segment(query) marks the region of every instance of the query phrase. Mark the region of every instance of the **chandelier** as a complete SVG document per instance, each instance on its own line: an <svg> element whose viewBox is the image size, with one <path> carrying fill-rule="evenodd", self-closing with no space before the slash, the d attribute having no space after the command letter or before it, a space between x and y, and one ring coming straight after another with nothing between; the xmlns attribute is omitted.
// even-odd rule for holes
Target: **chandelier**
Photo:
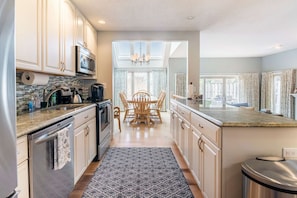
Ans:
<svg viewBox="0 0 297 198"><path fill-rule="evenodd" d="M135 48L131 49L132 54L131 52L131 56L130 58L132 63L135 64L140 63L142 65L143 63L147 63L147 65L150 61L150 57L151 59L148 48L147 46L147 53L142 53L142 45L140 41L139 44L139 54L137 53L133 53Z"/></svg>

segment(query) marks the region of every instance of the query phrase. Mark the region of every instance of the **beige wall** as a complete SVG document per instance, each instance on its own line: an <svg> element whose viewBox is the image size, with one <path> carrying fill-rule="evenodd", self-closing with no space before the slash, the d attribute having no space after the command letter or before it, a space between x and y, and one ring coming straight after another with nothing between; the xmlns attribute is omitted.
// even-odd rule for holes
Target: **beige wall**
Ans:
<svg viewBox="0 0 297 198"><path fill-rule="evenodd" d="M200 31L193 31L161 32L138 32L124 31L122 32L98 32L98 37L97 68L98 82L106 83L107 88L105 94L105 98L112 98L112 41L129 40L153 40L176 41L188 41L188 82L192 82L197 87L199 87L199 72L200 64L199 66L200 58Z"/></svg>

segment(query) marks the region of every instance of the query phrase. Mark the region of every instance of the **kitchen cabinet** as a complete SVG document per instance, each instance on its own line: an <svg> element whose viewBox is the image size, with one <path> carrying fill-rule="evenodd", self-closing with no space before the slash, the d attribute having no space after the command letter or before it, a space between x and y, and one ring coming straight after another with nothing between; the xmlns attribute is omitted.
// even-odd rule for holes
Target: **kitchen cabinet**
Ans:
<svg viewBox="0 0 297 198"><path fill-rule="evenodd" d="M190 159L189 150L189 143L192 141L191 136L192 138L190 127L190 111L180 106L177 106L177 112L179 116L178 120L179 124L178 131L179 136L179 140L178 144L181 151L187 164L190 165L189 163Z"/></svg>
<svg viewBox="0 0 297 198"><path fill-rule="evenodd" d="M192 174L196 181L198 186L202 189L202 182L201 184L202 176L202 168L201 170L202 163L201 165L202 157L202 152L200 148L201 140L201 132L198 130L192 127L192 160L190 164L191 166L191 170Z"/></svg>
<svg viewBox="0 0 297 198"><path fill-rule="evenodd" d="M96 155L96 120L95 107L75 115L74 118L74 128L75 126L74 135L74 176L75 180L74 182L76 183L82 175L88 166L92 161Z"/></svg>
<svg viewBox="0 0 297 198"><path fill-rule="evenodd" d="M217 198L221 197L220 188L221 179L220 175L221 171L221 153L220 149L210 142L206 137L202 135L201 139L200 148L201 149L202 177L201 184L202 182L202 191L204 198Z"/></svg>
<svg viewBox="0 0 297 198"><path fill-rule="evenodd" d="M241 163L250 159L254 159L259 156L282 156L283 148L295 148L297 135L297 121L283 117L269 115L254 111L246 111L239 108L232 107L216 108L212 109L202 107L197 101L180 99L175 99L170 101L176 105L174 106L185 108L191 112L190 117L190 125L192 132L192 148L192 160L189 160L191 171L202 192L204 197L219 198L236 198L241 197L243 192L242 183Z"/></svg>
<svg viewBox="0 0 297 198"><path fill-rule="evenodd" d="M43 33L44 31L43 38L44 43L43 54L43 71L47 73L52 73L62 75L75 75L75 53L74 49L75 33L75 8L72 3L68 0L44 0L43 14L43 27L44 25Z"/></svg>
<svg viewBox="0 0 297 198"><path fill-rule="evenodd" d="M89 23L78 9L76 9L76 44L84 47L89 49L92 53L96 55L97 51L97 33L96 31L90 23Z"/></svg>
<svg viewBox="0 0 297 198"><path fill-rule="evenodd" d="M96 55L97 53L97 33L96 31L91 24L87 21L86 20L85 27L85 31L87 48L94 54Z"/></svg>
<svg viewBox="0 0 297 198"><path fill-rule="evenodd" d="M191 115L191 125L193 137L194 137L192 146L196 150L192 152L197 156L193 156L194 162L197 167L193 164L191 168L195 175L200 188L205 198L217 198L221 197L220 189L221 175L221 154L220 145L221 128L217 126L206 120L200 116L192 112Z"/></svg>
<svg viewBox="0 0 297 198"><path fill-rule="evenodd" d="M69 0L45 0L41 1L37 0L30 0L26 1L18 0L16 2L16 67L17 69L34 71L54 74L75 76L75 53L74 49L75 35L75 8Z"/></svg>
<svg viewBox="0 0 297 198"><path fill-rule="evenodd" d="M200 116L192 112L188 109L180 105L172 103L175 105L171 105L172 111L176 112L178 123L176 126L173 122L172 127L178 128L172 130L177 132L177 144L182 154L184 159L190 168L193 175L205 198L219 198L221 195L220 189L221 175L221 152L220 148L221 144L220 142L221 138L221 128L217 126L206 120ZM174 121L174 117L173 119L170 121Z"/></svg>
<svg viewBox="0 0 297 198"><path fill-rule="evenodd" d="M33 71L42 71L42 47L41 42L42 34L41 26L42 28L41 19L42 8L41 6L42 4L40 0L15 0L15 26L16 32L15 30L16 48L16 68L21 69Z"/></svg>
<svg viewBox="0 0 297 198"><path fill-rule="evenodd" d="M27 136L23 136L17 139L17 170L18 184L16 190L19 191L18 198L29 198L29 185L28 166L28 149Z"/></svg>
<svg viewBox="0 0 297 198"><path fill-rule="evenodd" d="M75 41L76 45L79 45L87 49L96 56L97 54L97 33L95 29L93 27L86 19L81 12L77 9L76 10L75 28L76 30ZM97 79L97 72L95 75L91 76L80 76L80 78L85 79Z"/></svg>

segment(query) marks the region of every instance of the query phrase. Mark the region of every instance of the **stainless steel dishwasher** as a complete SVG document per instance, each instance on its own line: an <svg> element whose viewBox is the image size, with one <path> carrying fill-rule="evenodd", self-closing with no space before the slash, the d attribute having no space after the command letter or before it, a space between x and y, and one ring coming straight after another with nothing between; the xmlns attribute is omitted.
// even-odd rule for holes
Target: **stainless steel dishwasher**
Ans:
<svg viewBox="0 0 297 198"><path fill-rule="evenodd" d="M29 135L28 137L29 145L29 161L30 183L30 198L63 198L68 197L69 193L73 190L74 184L74 177L73 148L74 138L73 117L70 117ZM70 158L68 154L68 161L62 167L56 168L55 160L57 162L57 143L58 135L61 130L67 130L67 134L70 145Z"/></svg>

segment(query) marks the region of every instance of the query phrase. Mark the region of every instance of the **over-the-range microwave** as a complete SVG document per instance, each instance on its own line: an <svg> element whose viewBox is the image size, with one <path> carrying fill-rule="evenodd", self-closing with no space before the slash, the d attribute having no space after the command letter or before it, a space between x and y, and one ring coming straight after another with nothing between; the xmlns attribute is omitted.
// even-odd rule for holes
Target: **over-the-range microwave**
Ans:
<svg viewBox="0 0 297 198"><path fill-rule="evenodd" d="M88 50L88 49L81 46L75 46L76 64L76 72L81 74L94 75L96 74L96 56Z"/></svg>

